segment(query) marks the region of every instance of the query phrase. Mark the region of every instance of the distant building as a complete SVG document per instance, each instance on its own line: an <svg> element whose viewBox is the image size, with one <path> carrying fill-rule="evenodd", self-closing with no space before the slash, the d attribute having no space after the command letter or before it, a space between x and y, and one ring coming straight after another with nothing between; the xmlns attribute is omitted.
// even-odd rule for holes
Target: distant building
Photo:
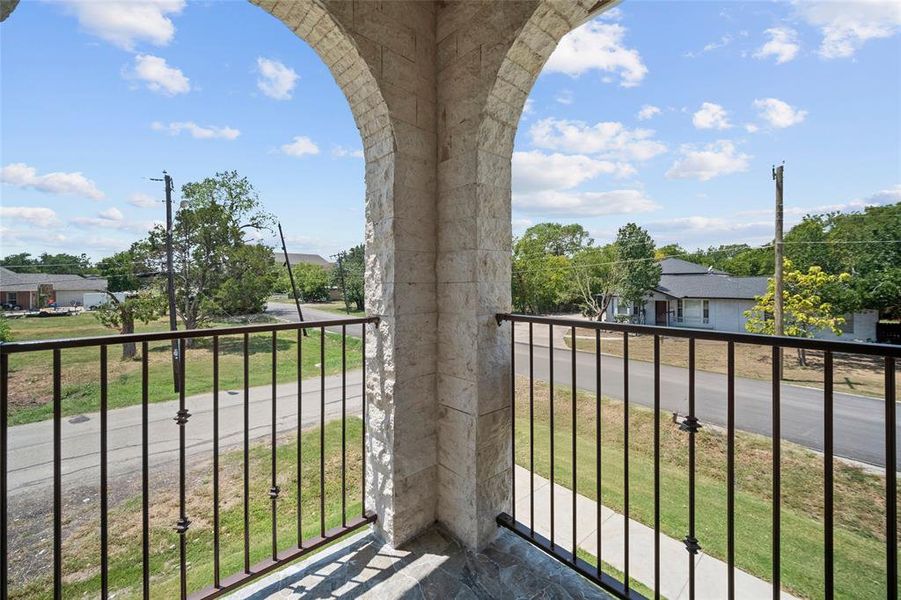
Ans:
<svg viewBox="0 0 901 600"><path fill-rule="evenodd" d="M288 253L288 257L291 265L295 266L299 264L310 264L322 266L327 270L330 270L336 265L317 254L293 253ZM284 253L277 251L273 251L273 259L277 264L284 265L285 262Z"/></svg>
<svg viewBox="0 0 901 600"><path fill-rule="evenodd" d="M756 304L755 297L765 294L769 277L741 277L676 258L667 258L660 261L662 272L660 281L642 305L626 306L618 297L614 297L608 310L611 320L620 317L644 324L735 332L745 331L746 318L744 313ZM853 340L876 340L877 311L862 311L846 315L842 334L836 335L830 331L821 331L816 334L817 338Z"/></svg>
<svg viewBox="0 0 901 600"><path fill-rule="evenodd" d="M26 273L18 273L0 266L0 303L17 305L26 310L40 308L54 302L62 306L83 306L85 293L106 291L108 286L106 278L94 277L86 277L70 274Z"/></svg>

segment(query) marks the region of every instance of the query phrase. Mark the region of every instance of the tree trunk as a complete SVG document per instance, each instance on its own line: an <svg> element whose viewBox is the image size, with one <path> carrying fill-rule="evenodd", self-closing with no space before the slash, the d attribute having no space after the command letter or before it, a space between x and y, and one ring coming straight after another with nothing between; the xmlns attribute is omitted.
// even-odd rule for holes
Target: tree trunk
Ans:
<svg viewBox="0 0 901 600"><path fill-rule="evenodd" d="M136 355L136 344L133 342L130 342L122 344L122 360L133 360ZM121 328L120 329L120 333L124 335L134 333L134 320L130 315L126 315L123 319Z"/></svg>

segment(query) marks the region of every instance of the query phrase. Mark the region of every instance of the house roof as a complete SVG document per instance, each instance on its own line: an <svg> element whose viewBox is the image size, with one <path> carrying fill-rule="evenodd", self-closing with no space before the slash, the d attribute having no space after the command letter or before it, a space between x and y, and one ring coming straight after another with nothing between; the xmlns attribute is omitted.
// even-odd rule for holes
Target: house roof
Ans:
<svg viewBox="0 0 901 600"><path fill-rule="evenodd" d="M18 273L0 266L0 291L17 292L37 292L40 285L51 284L56 291L86 291L105 290L107 286L107 279L98 277L85 277L73 274L25 273Z"/></svg>
<svg viewBox="0 0 901 600"><path fill-rule="evenodd" d="M663 275L688 275L713 273L726 275L725 272L713 269L699 264L676 258L665 258L659 261L661 266Z"/></svg>
<svg viewBox="0 0 901 600"><path fill-rule="evenodd" d="M767 288L768 277L736 277L718 272L706 273L700 274L665 274L661 276L660 283L655 289L659 292L678 299L685 298L751 299L765 293Z"/></svg>
<svg viewBox="0 0 901 600"><path fill-rule="evenodd" d="M304 264L313 264L321 266L327 269L333 268L334 264L317 254L293 253L288 253L288 257L291 265ZM278 263L284 265L284 254L279 252L273 252L273 259Z"/></svg>

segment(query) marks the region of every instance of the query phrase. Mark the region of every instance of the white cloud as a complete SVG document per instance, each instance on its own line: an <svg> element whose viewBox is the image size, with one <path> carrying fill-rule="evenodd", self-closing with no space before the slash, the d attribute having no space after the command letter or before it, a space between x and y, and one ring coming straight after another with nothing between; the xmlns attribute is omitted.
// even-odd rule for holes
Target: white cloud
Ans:
<svg viewBox="0 0 901 600"><path fill-rule="evenodd" d="M338 145L332 147L331 153L333 157L340 158L364 158L364 153L362 149L351 149Z"/></svg>
<svg viewBox="0 0 901 600"><path fill-rule="evenodd" d="M702 247L724 243L765 243L773 238L773 224L771 220L750 221L745 218L723 218L703 216L686 216L648 223L647 228L658 243L677 242L687 246L693 242Z"/></svg>
<svg viewBox="0 0 901 600"><path fill-rule="evenodd" d="M564 36L548 60L544 68L544 72L553 73L563 73L575 78L591 70L618 74L620 78L620 85L624 87L633 87L638 85L648 72L638 51L623 45L624 38L627 30L622 25L595 20L587 23Z"/></svg>
<svg viewBox="0 0 901 600"><path fill-rule="evenodd" d="M564 89L559 92L555 97L555 101L561 104L568 105L572 104L574 100L574 93L568 89Z"/></svg>
<svg viewBox="0 0 901 600"><path fill-rule="evenodd" d="M647 129L628 129L618 122L599 122L592 126L580 121L573 121L550 118L545 118L532 125L529 132L534 146L546 149L589 154L596 154L604 158L620 161L645 161L666 151L666 145L653 139L654 131Z"/></svg>
<svg viewBox="0 0 901 600"><path fill-rule="evenodd" d="M169 16L179 14L185 6L185 0L135 0L129 1L65 0L65 4L76 16L82 28L88 32L124 50L132 51L137 43L144 42L159 46L167 46L172 40L176 30Z"/></svg>
<svg viewBox="0 0 901 600"><path fill-rule="evenodd" d="M56 212L50 208L42 207L4 206L0 206L0 219L5 220L11 220L25 222L31 225L42 227L51 227L59 223Z"/></svg>
<svg viewBox="0 0 901 600"><path fill-rule="evenodd" d="M638 120L648 120L656 116L660 115L662 111L659 107L648 104L644 104L637 114Z"/></svg>
<svg viewBox="0 0 901 600"><path fill-rule="evenodd" d="M309 137L303 136L295 136L291 142L281 146L280 149L283 153L291 156L300 157L307 155L317 155L320 151L318 147Z"/></svg>
<svg viewBox="0 0 901 600"><path fill-rule="evenodd" d="M299 77L295 71L277 60L260 57L257 60L257 69L260 76L257 81L257 86L264 95L276 100L291 100L293 90Z"/></svg>
<svg viewBox="0 0 901 600"><path fill-rule="evenodd" d="M804 216L810 214L818 214L830 212L838 212L861 211L868 207L895 204L901 201L901 184L896 184L895 186L879 191L862 198L857 198L844 202L803 207L799 206L788 206L784 210L787 222L798 222ZM772 218L774 210L770 208L758 210L743 211L737 214L743 216L758 217L763 216Z"/></svg>
<svg viewBox="0 0 901 600"><path fill-rule="evenodd" d="M733 36L729 34L725 34L719 39L705 45L701 51L690 51L683 54L687 58L696 58L702 55L710 52L714 50L728 46L734 40Z"/></svg>
<svg viewBox="0 0 901 600"><path fill-rule="evenodd" d="M129 198L128 203L133 206L140 208L156 208L160 206L162 202L162 200L144 193L133 193Z"/></svg>
<svg viewBox="0 0 901 600"><path fill-rule="evenodd" d="M126 219L124 214L117 207L111 207L101 211L94 217L73 217L72 222L82 226L136 232L145 232L152 228L155 223L149 222L133 221Z"/></svg>
<svg viewBox="0 0 901 600"><path fill-rule="evenodd" d="M768 98L764 99L756 99L753 104L759 111L760 118L764 120L771 126L777 128L786 128L803 122L807 114L806 110L798 110L787 103L781 100L774 98Z"/></svg>
<svg viewBox="0 0 901 600"><path fill-rule="evenodd" d="M753 123L746 123L744 126L745 130L749 133L755 133L759 131L759 126Z"/></svg>
<svg viewBox="0 0 901 600"><path fill-rule="evenodd" d="M531 98L527 98L523 107L522 114L523 118L534 113L535 101Z"/></svg>
<svg viewBox="0 0 901 600"><path fill-rule="evenodd" d="M191 88L190 81L178 68L169 66L164 58L151 55L139 54L134 57L134 66L132 70L125 73L126 77L143 81L148 89L161 94L171 96L189 92Z"/></svg>
<svg viewBox="0 0 901 600"><path fill-rule="evenodd" d="M763 59L771 56L776 58L776 64L782 64L790 61L795 58L800 48L797 32L793 29L788 27L776 27L768 29L764 32L769 38L754 54L754 58Z"/></svg>
<svg viewBox="0 0 901 600"><path fill-rule="evenodd" d="M634 168L627 164L595 159L584 155L570 155L557 153L547 154L540 151L529 151L527 152L514 152L512 159L513 187L514 193L526 193L540 190L569 189L600 175L628 176L634 174Z"/></svg>
<svg viewBox="0 0 901 600"><path fill-rule="evenodd" d="M827 59L852 57L868 40L892 37L901 29L901 7L896 0L858 0L854 2L844 2L828 0L794 0L795 12L808 24L819 28L823 36L819 50L820 56Z"/></svg>
<svg viewBox="0 0 901 600"><path fill-rule="evenodd" d="M62 172L54 172L42 175L38 175L35 168L23 163L12 163L3 167L0 173L0 181L7 184L22 188L29 188L48 193L82 196L96 200L102 200L105 196L103 192L98 189L93 181L86 178L79 172L66 173Z"/></svg>
<svg viewBox="0 0 901 600"><path fill-rule="evenodd" d="M893 204L901 202L901 184L896 184L894 187L879 191L859 201L863 206L884 205Z"/></svg>
<svg viewBox="0 0 901 600"><path fill-rule="evenodd" d="M598 192L559 191L547 190L525 194L513 194L513 205L516 210L532 214L569 216L573 217L582 216L588 217L621 214L647 213L656 210L660 207L639 190L629 189Z"/></svg>
<svg viewBox="0 0 901 600"><path fill-rule="evenodd" d="M155 122L151 124L151 128L157 131L165 131L172 135L179 135L182 131L186 131L193 137L197 139L218 139L235 140L240 134L240 130L227 126L220 127L211 125L204 127L200 126L193 122L189 121L187 122L173 122L166 124Z"/></svg>
<svg viewBox="0 0 901 600"><path fill-rule="evenodd" d="M732 126L728 119L728 112L720 105L709 102L703 102L700 109L694 113L692 121L695 127L699 129L713 129L722 130L730 128Z"/></svg>
<svg viewBox="0 0 901 600"><path fill-rule="evenodd" d="M746 154L738 152L732 142L725 140L720 140L701 147L688 144L680 147L680 157L666 173L666 177L672 179L682 179L695 178L703 182L719 176L746 171L751 157Z"/></svg>

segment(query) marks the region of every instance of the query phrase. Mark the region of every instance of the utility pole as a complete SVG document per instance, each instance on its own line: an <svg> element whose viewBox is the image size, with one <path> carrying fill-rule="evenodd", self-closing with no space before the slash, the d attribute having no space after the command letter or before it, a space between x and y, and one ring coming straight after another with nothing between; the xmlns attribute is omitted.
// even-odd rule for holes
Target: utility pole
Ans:
<svg viewBox="0 0 901 600"><path fill-rule="evenodd" d="M343 263L347 256L347 251L342 251L337 254L330 257L336 259L339 270L339 274L342 290L342 295L345 305L346 314L350 314L349 302L347 298L346 289L346 285L344 273L344 267Z"/></svg>
<svg viewBox="0 0 901 600"><path fill-rule="evenodd" d="M172 179L164 169L162 179L152 177L151 181L163 181L165 186L166 206L166 243L167 265L167 288L170 331L177 331L176 306L173 265L173 236L172 195L173 184ZM177 393L179 390L179 363L180 359L177 342L172 340L171 348L172 358L174 388Z"/></svg>
<svg viewBox="0 0 901 600"><path fill-rule="evenodd" d="M288 254L286 248L285 240L280 222L279 221L278 226L285 263L288 272L292 290L300 323L304 321L296 286ZM308 336L308 332L306 328L301 330L304 337Z"/></svg>
<svg viewBox="0 0 901 600"><path fill-rule="evenodd" d="M772 169L773 178L776 183L775 192L775 208L774 271L775 286L774 295L774 335L779 336L784 336L784 315L783 306L784 302L783 295L784 286L783 275L783 265L784 261L783 254L784 249L783 238L783 183L784 163ZM782 355L780 348L779 357L779 376L781 381L783 372Z"/></svg>

